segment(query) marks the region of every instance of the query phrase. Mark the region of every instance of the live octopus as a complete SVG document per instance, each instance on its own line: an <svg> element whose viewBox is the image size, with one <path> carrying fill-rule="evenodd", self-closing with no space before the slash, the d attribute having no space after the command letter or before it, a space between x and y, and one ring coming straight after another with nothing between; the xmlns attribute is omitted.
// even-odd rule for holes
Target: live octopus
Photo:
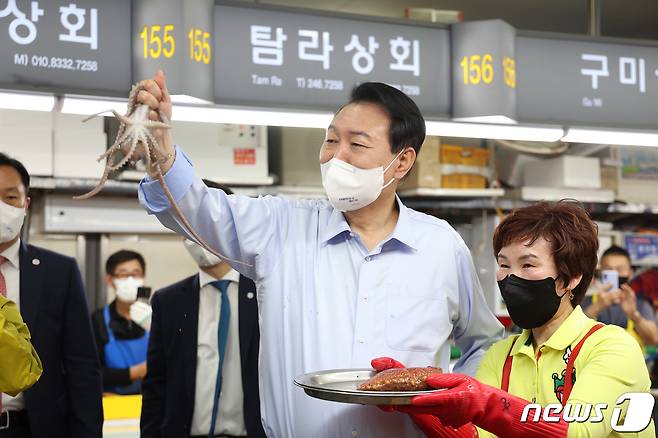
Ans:
<svg viewBox="0 0 658 438"><path fill-rule="evenodd" d="M196 241L207 250L221 259L226 261L252 266L244 262L230 258L213 249L197 234L176 202L165 181L161 166L172 156L164 154L157 140L150 132L154 129L172 129L168 119L163 112L159 111L160 121L149 120L149 106L137 104L137 97L140 91L145 89L145 81L141 81L132 87L129 95L126 115L121 115L114 110L110 110L120 123L116 139L109 149L99 157L97 161L105 160L105 166L102 177L96 187L87 193L73 198L77 200L89 199L99 193L107 181L111 172L117 171L128 163L134 163L143 159L148 170L152 169L174 211L180 220L183 226ZM82 121L87 121L109 111L104 111L88 117ZM142 154L135 154L140 147L144 149Z"/></svg>

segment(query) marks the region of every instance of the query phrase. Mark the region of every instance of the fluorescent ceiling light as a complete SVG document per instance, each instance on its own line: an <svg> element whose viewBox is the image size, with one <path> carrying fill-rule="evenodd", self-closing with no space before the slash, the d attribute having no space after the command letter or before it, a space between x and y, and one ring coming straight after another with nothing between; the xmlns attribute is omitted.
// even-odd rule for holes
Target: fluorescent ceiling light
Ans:
<svg viewBox="0 0 658 438"><path fill-rule="evenodd" d="M491 115L489 116L477 116L471 117L453 118L452 120L456 122L466 122L481 123L504 124L517 124L517 121L509 117L502 115Z"/></svg>
<svg viewBox="0 0 658 438"><path fill-rule="evenodd" d="M557 126L504 124L505 119L489 119L499 123L477 123L461 121L426 121L426 131L428 135L438 136L550 142L562 141L566 142L604 144L648 146L658 146L658 131L620 131L601 129L579 128L564 128ZM204 105L196 105L174 104L172 120L178 121L290 127L326 129L333 117L333 113L234 108ZM62 100L61 113L87 116L114 109L121 114L125 114L127 101L123 99L96 99L74 96L65 96ZM55 97L51 95L12 93L0 92L0 108L43 111L53 111L55 106ZM199 99L187 99L188 96L178 95L177 100L195 102Z"/></svg>
<svg viewBox="0 0 658 438"><path fill-rule="evenodd" d="M186 105L174 104L172 117L173 121L237 124L311 128L319 128L324 129L330 124L333 114L327 113L302 112L267 110L258 110L230 108L201 105ZM127 109L127 103L125 99L89 99L80 97L64 96L61 112L65 114L90 115L114 109L121 114L125 114ZM183 101L187 101L184 96L178 95Z"/></svg>
<svg viewBox="0 0 658 438"><path fill-rule="evenodd" d="M172 103L177 104L184 104L203 105L207 105L212 104L212 102L199 98L183 94L170 95Z"/></svg>
<svg viewBox="0 0 658 438"><path fill-rule="evenodd" d="M0 92L0 108L6 109L36 111L52 111L55 104L55 99L54 95L40 94L10 93Z"/></svg>
<svg viewBox="0 0 658 438"><path fill-rule="evenodd" d="M220 123L250 125L258 125L326 129L334 115L330 113L300 112L267 110L257 110L195 106L179 106L173 107L172 120L177 121Z"/></svg>
<svg viewBox="0 0 658 438"><path fill-rule="evenodd" d="M650 146L658 147L658 132L653 131L617 131L601 129L573 128L569 128L563 140L568 142L619 145Z"/></svg>
<svg viewBox="0 0 658 438"><path fill-rule="evenodd" d="M426 131L428 135L452 137L481 138L509 140L532 141L552 142L559 141L564 135L564 129L560 127L540 126L529 126L473 123L442 121L426 121Z"/></svg>
<svg viewBox="0 0 658 438"><path fill-rule="evenodd" d="M66 114L84 115L89 116L105 111L114 110L121 114L125 114L127 110L127 99L91 99L67 96L63 98L62 106L60 112ZM106 115L111 115L111 113L107 113Z"/></svg>

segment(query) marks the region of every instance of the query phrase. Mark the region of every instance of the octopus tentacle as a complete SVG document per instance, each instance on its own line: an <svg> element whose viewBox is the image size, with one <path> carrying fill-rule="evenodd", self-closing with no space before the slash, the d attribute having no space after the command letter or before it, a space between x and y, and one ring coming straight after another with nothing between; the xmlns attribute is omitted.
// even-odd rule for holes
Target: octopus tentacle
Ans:
<svg viewBox="0 0 658 438"><path fill-rule="evenodd" d="M148 117L148 112L140 111L136 114L138 106L137 100L138 94L144 87L145 82L141 81L132 87L129 96L126 115L120 115L115 110L110 110L120 123L116 140L105 153L100 156L98 160L106 159L103 175L96 187L89 192L73 198L78 200L91 198L100 192L107 181L111 172L121 169L132 157L140 143L145 151L143 155L147 169L155 169L156 176L167 198L185 230L202 246L210 252L223 260L248 266L253 266L246 262L230 258L213 249L193 228L176 202L164 179L161 164L167 161L167 156L162 151L156 138L151 134L150 129L171 129L168 118L161 110L158 111L161 121L151 121ZM119 150L123 150L130 140L130 148L119 162L113 165L113 160ZM85 121L104 113L108 111L104 111L86 118Z"/></svg>
<svg viewBox="0 0 658 438"><path fill-rule="evenodd" d="M246 265L251 267L252 265L246 262L230 258L213 249L199 234L197 234L176 202L164 179L163 173L161 169L160 164L156 163L155 166L157 170L157 178L167 198L186 231L204 248L222 260L229 262Z"/></svg>
<svg viewBox="0 0 658 438"><path fill-rule="evenodd" d="M121 150L121 144L125 141L129 134L129 132L124 129L125 132L121 132L122 130L120 129L115 141L102 155L98 157L97 161L99 161L110 156L112 154Z"/></svg>
<svg viewBox="0 0 658 438"><path fill-rule="evenodd" d="M145 162L146 168L146 169L150 169L152 165L151 154L151 149L147 144L143 142L142 145L144 150L144 154L143 154Z"/></svg>
<svg viewBox="0 0 658 438"><path fill-rule="evenodd" d="M149 141L149 146L153 153L156 162L161 164L165 162L167 158L162 152L159 147L158 143L154 136L148 131L145 132Z"/></svg>
<svg viewBox="0 0 658 438"><path fill-rule="evenodd" d="M124 156L122 160L111 168L111 170L115 171L119 169L125 165L131 158L133 154L140 139L138 136L133 136L130 149L129 150Z"/></svg>
<svg viewBox="0 0 658 438"><path fill-rule="evenodd" d="M100 192L107 181L110 173L110 166L108 161L105 166L103 174L98 184L90 191L82 195L74 196L73 199L77 200L81 200L88 199L94 196Z"/></svg>
<svg viewBox="0 0 658 438"><path fill-rule="evenodd" d="M161 122L149 120L143 123L148 128L154 128L171 129L171 125Z"/></svg>

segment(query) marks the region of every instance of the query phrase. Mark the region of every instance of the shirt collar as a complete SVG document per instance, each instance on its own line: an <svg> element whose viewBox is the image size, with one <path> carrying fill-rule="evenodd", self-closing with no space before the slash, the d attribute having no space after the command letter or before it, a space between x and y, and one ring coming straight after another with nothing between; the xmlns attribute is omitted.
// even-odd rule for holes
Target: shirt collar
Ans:
<svg viewBox="0 0 658 438"><path fill-rule="evenodd" d="M588 330L591 325L592 320L585 315L580 306L577 306L565 321L560 326L552 336L546 341L545 345L556 350L563 350L580 338L584 331Z"/></svg>
<svg viewBox="0 0 658 438"><path fill-rule="evenodd" d="M409 209L404 205L396 194L395 198L399 209L399 216L393 232L387 241L393 239L415 250L416 248L412 225L410 224ZM343 213L337 209L333 208L325 229L322 234L321 242L326 243L344 232L351 232L351 228L347 222Z"/></svg>
<svg viewBox="0 0 658 438"><path fill-rule="evenodd" d="M207 273L199 269L199 275L200 289L212 282L218 280L213 277ZM237 283L239 282L239 274L236 270L232 269L219 280L228 280Z"/></svg>
<svg viewBox="0 0 658 438"><path fill-rule="evenodd" d="M342 212L337 209L332 207L332 210L326 226L322 233L321 239L321 243L326 243L341 234L345 232L350 232L351 230Z"/></svg>
<svg viewBox="0 0 658 438"><path fill-rule="evenodd" d="M394 239L414 250L417 250L417 245L410 218L410 210L404 205L396 193L396 199L399 209L399 217L395 228L390 238L390 239Z"/></svg>
<svg viewBox="0 0 658 438"><path fill-rule="evenodd" d="M15 243L0 254L2 256L6 258L8 262L12 264L17 269L19 265L19 251L21 244L21 239L17 239Z"/></svg>
<svg viewBox="0 0 658 438"><path fill-rule="evenodd" d="M580 338L584 331L589 329L592 321L585 315L580 306L577 306L568 317L543 345L556 350L563 350ZM511 350L512 356L521 353L534 357L534 348L531 341L531 330L525 328L522 333L516 340Z"/></svg>

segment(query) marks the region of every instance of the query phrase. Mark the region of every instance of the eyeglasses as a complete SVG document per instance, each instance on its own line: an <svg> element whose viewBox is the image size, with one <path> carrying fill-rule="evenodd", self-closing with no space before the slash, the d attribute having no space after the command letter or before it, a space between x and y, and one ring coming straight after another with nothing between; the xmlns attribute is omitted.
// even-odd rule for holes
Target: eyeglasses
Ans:
<svg viewBox="0 0 658 438"><path fill-rule="evenodd" d="M121 279L125 279L131 277L139 278L143 278L143 274L140 272L131 272L125 273L127 272L121 272L123 273L118 273L114 275L113 274L113 278Z"/></svg>

